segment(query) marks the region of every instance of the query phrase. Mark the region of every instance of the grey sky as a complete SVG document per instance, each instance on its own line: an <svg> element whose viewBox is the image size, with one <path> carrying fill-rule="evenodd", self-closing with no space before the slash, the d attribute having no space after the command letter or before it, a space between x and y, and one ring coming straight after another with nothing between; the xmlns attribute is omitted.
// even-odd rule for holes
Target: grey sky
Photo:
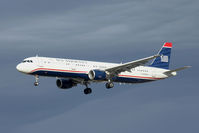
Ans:
<svg viewBox="0 0 199 133"><path fill-rule="evenodd" d="M199 1L195 0L137 0L133 1L127 0L81 0L77 1L67 0L20 0L16 1L6 0L0 0L0 58L1 62L0 99L0 131L6 133L13 133L58 132L64 132L77 133L75 132L100 133L106 132L115 133L119 133L123 132L128 133L136 132L141 133L149 132L158 133L178 132L185 133L189 132L194 133L198 133L199 113L198 100L199 102L199 91L197 85L198 63L195 59L199 56L198 52L199 48L198 44L199 28ZM152 55L158 52L164 41L172 41L174 45L172 56L171 68L175 68L191 64L193 68L182 72L176 77L161 81L146 84L134 85L116 85L116 87L110 90L106 90L103 84L95 84L91 85L94 92L90 97L83 94L84 85L76 88L66 91L60 90L56 87L54 78L40 78L41 85L37 88L33 87L34 77L24 75L16 71L15 67L23 58L37 55L44 56L69 58L113 62L126 62Z"/></svg>

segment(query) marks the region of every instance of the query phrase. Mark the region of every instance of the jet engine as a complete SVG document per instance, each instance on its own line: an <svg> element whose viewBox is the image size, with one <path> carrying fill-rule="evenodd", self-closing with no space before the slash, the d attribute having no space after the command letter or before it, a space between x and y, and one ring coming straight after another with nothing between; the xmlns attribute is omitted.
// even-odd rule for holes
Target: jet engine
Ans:
<svg viewBox="0 0 199 133"><path fill-rule="evenodd" d="M56 83L57 87L59 87L61 89L69 89L75 86L77 86L77 82L76 84L73 80L69 79L57 79Z"/></svg>
<svg viewBox="0 0 199 133"><path fill-rule="evenodd" d="M105 71L101 70L91 70L90 72L89 70L88 76L90 80L106 80L107 78L107 73Z"/></svg>

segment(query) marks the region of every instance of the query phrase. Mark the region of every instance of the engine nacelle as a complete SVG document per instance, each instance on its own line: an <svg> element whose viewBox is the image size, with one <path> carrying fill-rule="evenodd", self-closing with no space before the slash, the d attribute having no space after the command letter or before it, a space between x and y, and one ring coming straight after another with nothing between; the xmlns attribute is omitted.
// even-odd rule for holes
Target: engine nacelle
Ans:
<svg viewBox="0 0 199 133"><path fill-rule="evenodd" d="M57 79L56 83L57 87L59 87L61 89L69 89L77 85L77 84L72 81L73 80L67 79L69 80L65 79Z"/></svg>
<svg viewBox="0 0 199 133"><path fill-rule="evenodd" d="M105 71L101 70L91 70L90 72L89 70L88 76L90 80L103 80L107 79L107 75Z"/></svg>

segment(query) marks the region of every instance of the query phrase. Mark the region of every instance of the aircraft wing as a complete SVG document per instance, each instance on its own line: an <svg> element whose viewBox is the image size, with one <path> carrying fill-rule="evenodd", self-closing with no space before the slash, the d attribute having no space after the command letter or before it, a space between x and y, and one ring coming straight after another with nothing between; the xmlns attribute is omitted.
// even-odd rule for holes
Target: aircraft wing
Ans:
<svg viewBox="0 0 199 133"><path fill-rule="evenodd" d="M141 59L134 61L119 65L115 67L109 68L104 71L108 72L110 75L114 76L117 75L122 72L129 71L133 68L138 67L138 66L146 64L148 61L160 56L161 55L155 55L153 56L152 56Z"/></svg>

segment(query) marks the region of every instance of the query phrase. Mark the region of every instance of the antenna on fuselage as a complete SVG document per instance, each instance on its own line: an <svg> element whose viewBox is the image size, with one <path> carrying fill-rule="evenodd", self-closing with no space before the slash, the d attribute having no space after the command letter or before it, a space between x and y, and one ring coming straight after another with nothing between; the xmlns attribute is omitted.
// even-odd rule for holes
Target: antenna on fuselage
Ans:
<svg viewBox="0 0 199 133"><path fill-rule="evenodd" d="M121 64L123 64L123 58L120 63Z"/></svg>

